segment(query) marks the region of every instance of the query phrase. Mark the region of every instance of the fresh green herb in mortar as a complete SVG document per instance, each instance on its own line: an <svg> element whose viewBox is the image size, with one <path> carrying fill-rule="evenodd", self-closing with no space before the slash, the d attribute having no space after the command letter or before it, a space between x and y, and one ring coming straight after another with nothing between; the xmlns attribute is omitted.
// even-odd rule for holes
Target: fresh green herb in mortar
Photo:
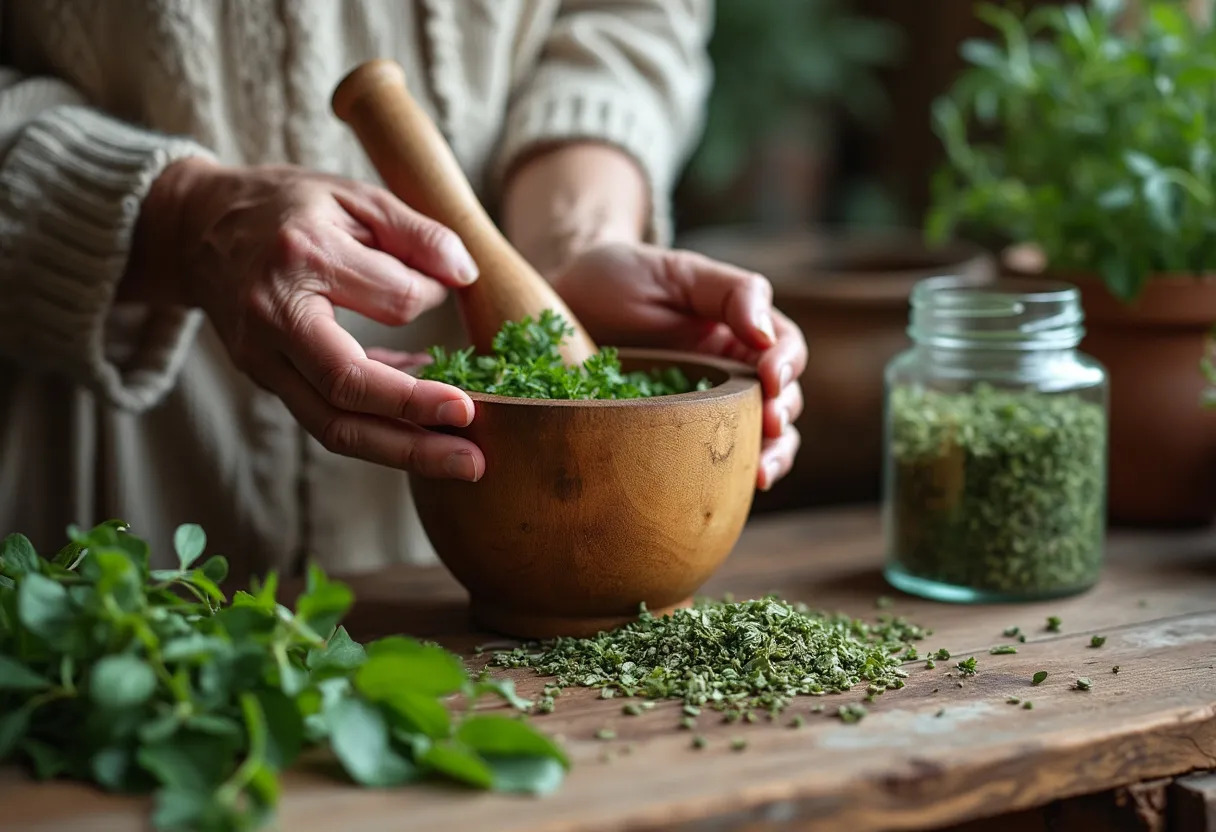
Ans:
<svg viewBox="0 0 1216 832"><path fill-rule="evenodd" d="M1095 581L1100 567L1104 525L1103 498L1105 471L1106 426L1103 408L1073 395L1052 395L1029 391L1005 391L981 384L969 393L946 393L897 386L890 395L893 512L892 556L906 572L919 577L993 593L1036 594L1070 590Z"/></svg>
<svg viewBox="0 0 1216 832"><path fill-rule="evenodd" d="M472 706L487 693L524 708L512 684L470 678L458 658L437 646L395 636L361 646L338 624L352 603L351 590L314 567L293 611L276 600L276 576L227 600L218 587L228 572L224 557L202 558L207 540L200 526L182 525L174 537L180 568L150 570L149 546L116 521L86 531L71 530L71 543L50 558L41 557L26 538L14 533L0 542L0 760L26 763L40 779L60 776L95 782L109 791L155 792L154 826L159 829L248 830L271 821L278 798L279 776L307 747L327 745L353 781L371 787L395 786L433 775L481 788L544 793L559 785L570 762L555 744L517 718L472 714ZM457 711L448 700L458 693L465 706Z"/></svg>
<svg viewBox="0 0 1216 832"><path fill-rule="evenodd" d="M539 674L556 677L557 685L606 689L647 699L682 698L686 713L696 714L705 706L724 713L725 720L733 722L756 710L779 714L796 695L840 693L865 680L880 689L903 688L906 675L899 658L911 641L924 639L926 631L897 617L883 616L877 623L811 611L805 605L787 603L771 596L743 602L698 601L695 605L657 618L643 608L638 619L616 630L586 639L564 638L522 646L512 651L495 653L490 663L504 667L533 669Z"/></svg>
<svg viewBox="0 0 1216 832"><path fill-rule="evenodd" d="M470 391L514 397L549 399L629 399L675 394L708 388L711 384L704 379L694 386L680 369L672 367L647 373L622 371L616 349L606 346L578 367L565 366L559 351L564 339L573 333L573 329L563 317L545 309L536 321L526 318L518 322L506 322L494 338L491 355L474 355L472 347L450 353L438 346L428 349L432 362L421 369L420 378L440 381Z"/></svg>

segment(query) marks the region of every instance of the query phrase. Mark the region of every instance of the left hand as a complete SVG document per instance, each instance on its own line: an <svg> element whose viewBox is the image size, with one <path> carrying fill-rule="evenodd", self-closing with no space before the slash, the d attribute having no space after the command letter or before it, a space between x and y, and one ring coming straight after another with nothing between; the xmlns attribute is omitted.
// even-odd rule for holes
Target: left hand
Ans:
<svg viewBox="0 0 1216 832"><path fill-rule="evenodd" d="M807 364L807 346L800 329L788 318L773 307L771 283L758 274L709 259L697 253L669 250L636 243L609 243L591 247L574 257L552 277L553 285L588 332L600 345L653 347L709 353L755 366L764 393L763 444L757 486L765 491L789 472L801 440L793 424L804 408L799 379Z"/></svg>

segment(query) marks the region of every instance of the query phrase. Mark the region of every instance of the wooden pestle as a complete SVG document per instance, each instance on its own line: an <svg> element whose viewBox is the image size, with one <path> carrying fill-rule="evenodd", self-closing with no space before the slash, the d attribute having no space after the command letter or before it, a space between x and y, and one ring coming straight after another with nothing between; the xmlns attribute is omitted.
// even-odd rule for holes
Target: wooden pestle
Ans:
<svg viewBox="0 0 1216 832"><path fill-rule="evenodd" d="M504 322L537 317L547 308L563 316L576 331L563 345L562 358L570 365L580 364L598 348L551 286L503 236L477 198L469 182L442 134L408 91L402 66L393 61L379 58L357 66L336 86L331 103L336 116L351 126L388 189L415 210L449 227L460 237L479 268L480 276L471 286L459 290L457 296L465 328L477 352L490 352L493 338Z"/></svg>

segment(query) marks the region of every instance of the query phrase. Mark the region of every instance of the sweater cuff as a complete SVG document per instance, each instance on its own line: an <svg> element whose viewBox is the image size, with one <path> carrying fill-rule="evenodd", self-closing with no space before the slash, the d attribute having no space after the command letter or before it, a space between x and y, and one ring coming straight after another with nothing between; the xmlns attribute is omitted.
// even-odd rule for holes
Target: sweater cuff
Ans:
<svg viewBox="0 0 1216 832"><path fill-rule="evenodd" d="M82 106L61 106L43 111L23 128L0 165L0 288L0 353L20 361L28 368L60 373L92 390L113 406L139 412L156 405L173 385L202 317L200 311L180 309L144 310L134 328L128 310L115 309L114 296L126 269L132 237L143 199L156 178L172 162L191 156L211 156L210 152L194 142L145 130Z"/></svg>
<svg viewBox="0 0 1216 832"><path fill-rule="evenodd" d="M669 244L672 236L671 196L674 174L672 139L666 128L667 120L662 115L647 111L642 101L615 87L579 84L578 88L558 88L525 97L513 107L507 119L501 144L490 170L489 188L492 199L498 201L505 185L505 178L513 164L535 146L555 142L594 141L613 145L634 159L646 179L650 200L650 212L646 223L645 242L663 245Z"/></svg>

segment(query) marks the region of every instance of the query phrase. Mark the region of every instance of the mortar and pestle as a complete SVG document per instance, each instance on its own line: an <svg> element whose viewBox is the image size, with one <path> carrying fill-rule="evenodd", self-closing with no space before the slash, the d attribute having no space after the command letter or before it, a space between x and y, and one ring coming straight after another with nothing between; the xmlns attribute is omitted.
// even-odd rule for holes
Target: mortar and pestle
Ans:
<svg viewBox="0 0 1216 832"><path fill-rule="evenodd" d="M472 392L476 416L467 428L450 430L480 446L486 459L486 472L477 483L409 477L420 521L440 559L470 594L471 613L476 626L514 637L589 636L636 619L641 603L657 615L685 605L732 551L750 512L757 477L762 434L762 396L759 382L750 367L706 356L671 351L620 349L624 371L678 367L693 381L706 377L713 386L703 391L631 400L558 400L515 398ZM503 237L480 202L439 130L408 92L402 68L390 60L374 60L356 67L337 86L331 103L335 114L352 128L387 188L413 208L457 232L480 269L479 280L456 294L462 320L475 350L486 353L503 323L554 309L577 330L562 352L567 364L580 364L598 349L554 290Z"/></svg>

